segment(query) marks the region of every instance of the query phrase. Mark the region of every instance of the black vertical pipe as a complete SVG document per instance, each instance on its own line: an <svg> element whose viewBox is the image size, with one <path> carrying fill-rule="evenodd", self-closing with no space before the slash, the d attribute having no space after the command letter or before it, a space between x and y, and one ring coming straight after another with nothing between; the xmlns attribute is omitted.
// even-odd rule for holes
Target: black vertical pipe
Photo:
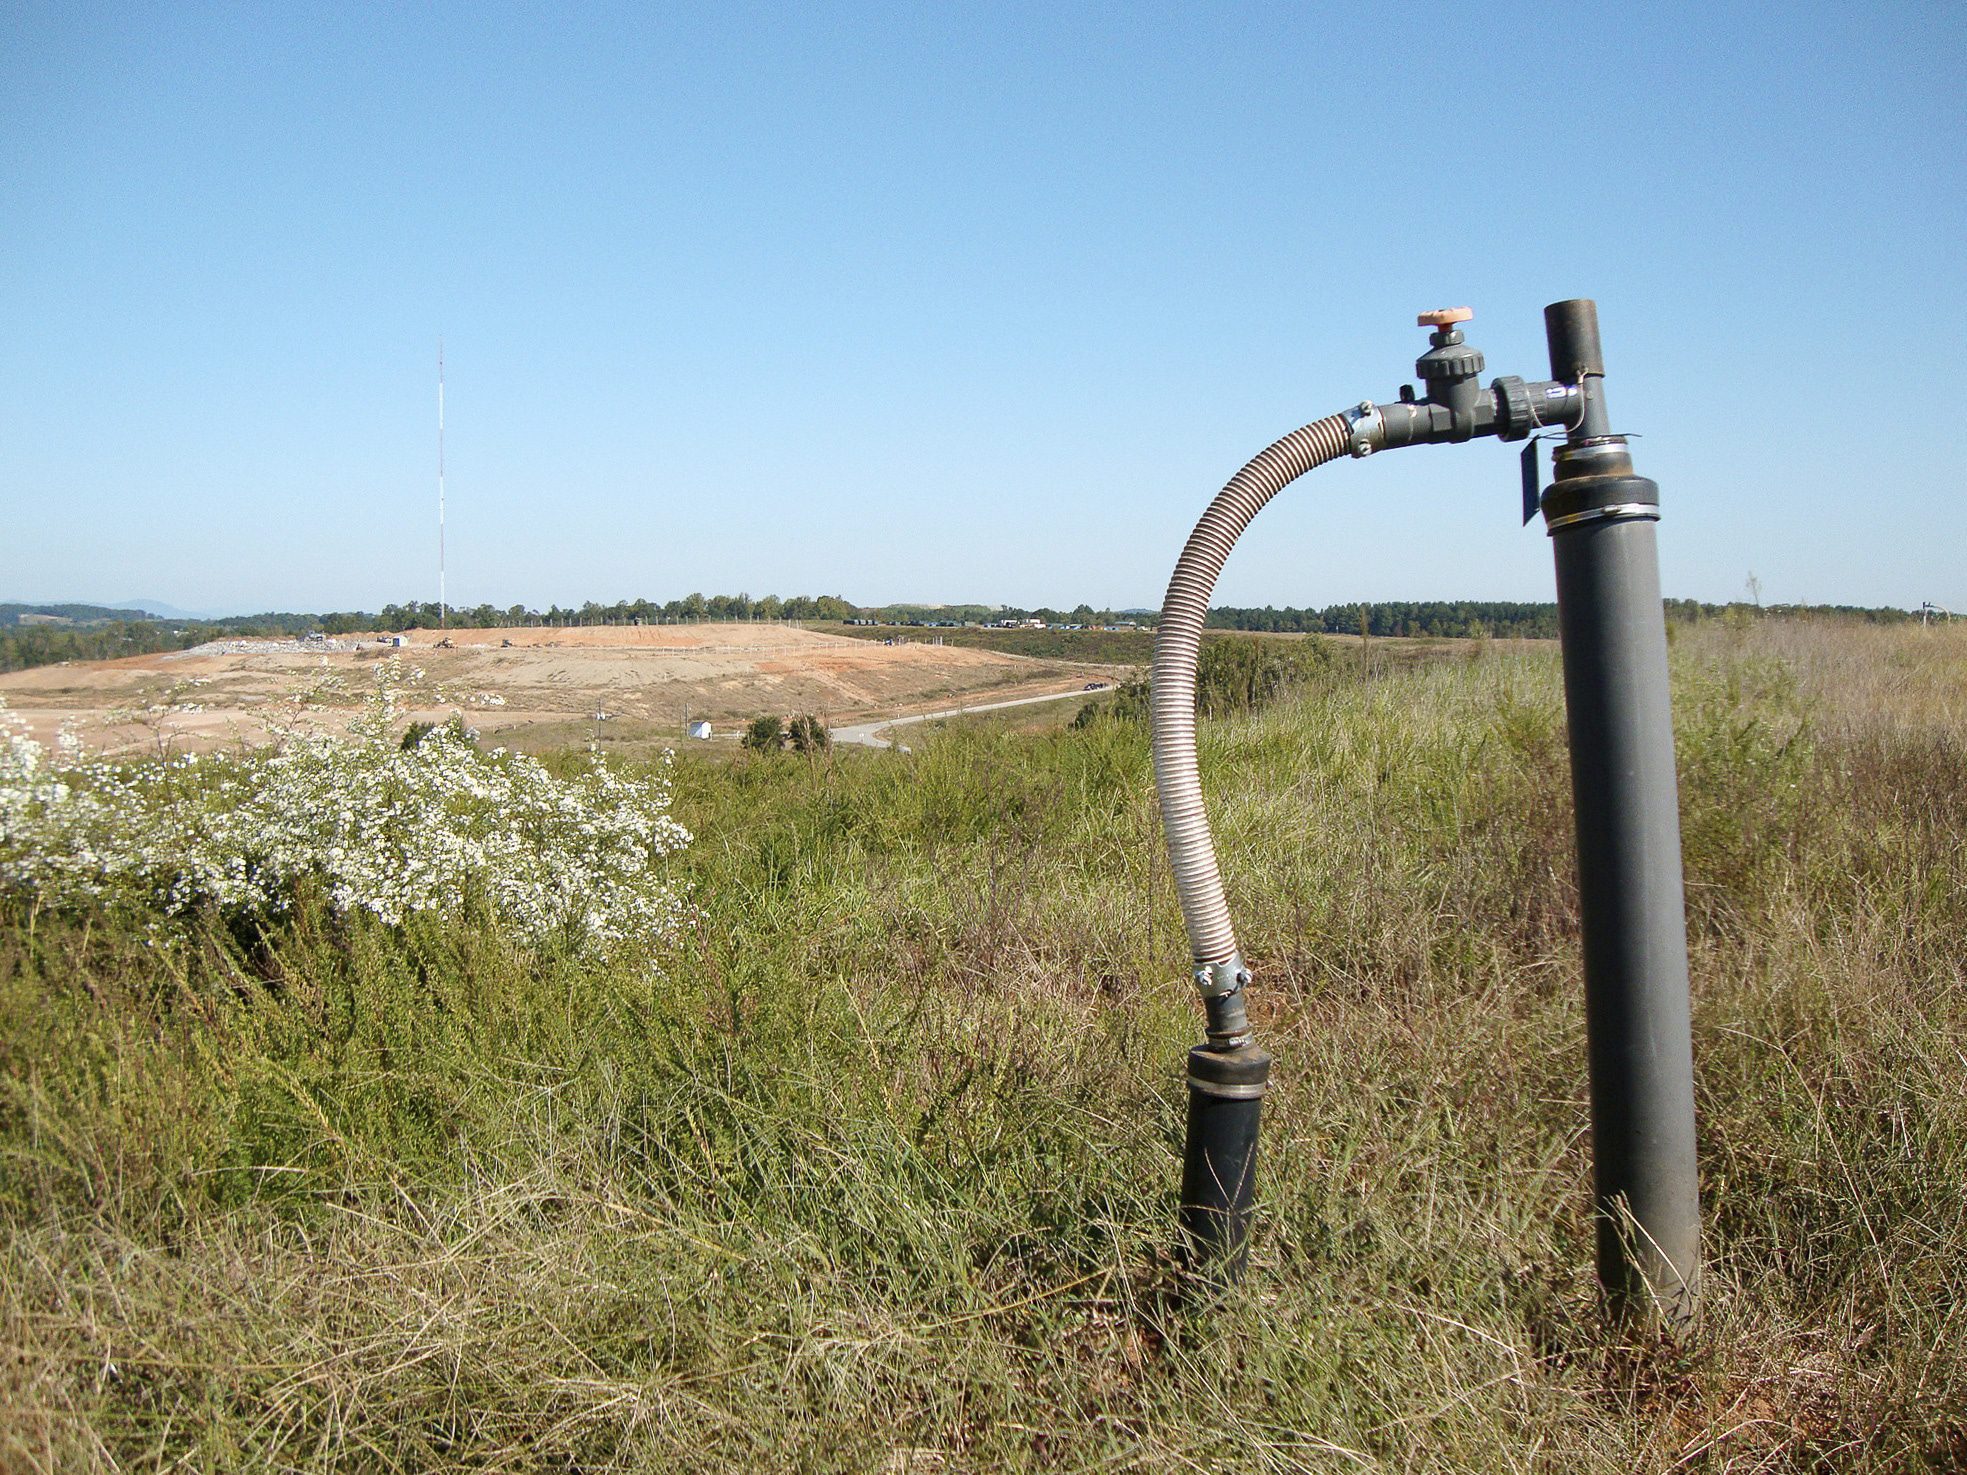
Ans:
<svg viewBox="0 0 1967 1475"><path fill-rule="evenodd" d="M1197 1045L1189 1054L1188 1107L1180 1215L1185 1267L1206 1283L1219 1287L1239 1280L1247 1263L1249 1227L1253 1203L1261 1100L1267 1088L1271 1057L1258 1047L1246 1044L1228 1050Z"/></svg>
<svg viewBox="0 0 1967 1475"><path fill-rule="evenodd" d="M1613 1313L1685 1323L1699 1301L1700 1237L1685 914L1664 624L1656 546L1658 486L1634 473L1625 440L1608 432L1595 304L1578 299L1545 310L1554 377L1584 389L1584 416L1556 457L1555 480L1541 500L1554 551L1575 800L1586 997L1599 1275Z"/></svg>

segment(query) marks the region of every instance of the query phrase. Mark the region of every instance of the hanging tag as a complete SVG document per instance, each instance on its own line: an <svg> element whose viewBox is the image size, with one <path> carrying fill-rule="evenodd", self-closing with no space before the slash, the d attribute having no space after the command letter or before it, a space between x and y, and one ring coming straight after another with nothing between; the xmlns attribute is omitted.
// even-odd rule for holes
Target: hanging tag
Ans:
<svg viewBox="0 0 1967 1475"><path fill-rule="evenodd" d="M1539 513L1541 498L1541 476L1538 451L1538 438L1533 436L1525 442L1520 458L1522 494L1522 525L1527 525Z"/></svg>

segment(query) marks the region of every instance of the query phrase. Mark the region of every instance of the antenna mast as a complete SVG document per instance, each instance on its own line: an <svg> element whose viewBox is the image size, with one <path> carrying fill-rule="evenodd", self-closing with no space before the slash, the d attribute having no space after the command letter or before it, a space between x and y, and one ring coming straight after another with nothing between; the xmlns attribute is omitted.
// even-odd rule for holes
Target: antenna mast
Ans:
<svg viewBox="0 0 1967 1475"><path fill-rule="evenodd" d="M442 340L440 336L438 348L438 399L437 474L438 486L440 628L447 625L448 613L445 588L445 498L444 475L444 373Z"/></svg>

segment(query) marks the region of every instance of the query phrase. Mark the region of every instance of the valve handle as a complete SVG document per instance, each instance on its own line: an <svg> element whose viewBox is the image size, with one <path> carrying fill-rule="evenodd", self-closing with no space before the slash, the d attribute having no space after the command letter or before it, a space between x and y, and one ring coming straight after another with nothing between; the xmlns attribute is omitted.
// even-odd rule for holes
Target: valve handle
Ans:
<svg viewBox="0 0 1967 1475"><path fill-rule="evenodd" d="M1425 327L1443 327L1472 320L1473 310L1465 305L1422 312L1417 316L1417 325Z"/></svg>

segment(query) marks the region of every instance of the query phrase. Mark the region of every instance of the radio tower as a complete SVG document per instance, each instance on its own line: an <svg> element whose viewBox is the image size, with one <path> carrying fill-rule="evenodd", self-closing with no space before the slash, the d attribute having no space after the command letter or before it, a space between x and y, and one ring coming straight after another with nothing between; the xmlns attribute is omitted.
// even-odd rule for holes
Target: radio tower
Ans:
<svg viewBox="0 0 1967 1475"><path fill-rule="evenodd" d="M442 341L440 336L438 348L438 402L437 468L439 525L439 564L440 628L447 627L448 613L445 588L445 499L444 476L444 374Z"/></svg>

